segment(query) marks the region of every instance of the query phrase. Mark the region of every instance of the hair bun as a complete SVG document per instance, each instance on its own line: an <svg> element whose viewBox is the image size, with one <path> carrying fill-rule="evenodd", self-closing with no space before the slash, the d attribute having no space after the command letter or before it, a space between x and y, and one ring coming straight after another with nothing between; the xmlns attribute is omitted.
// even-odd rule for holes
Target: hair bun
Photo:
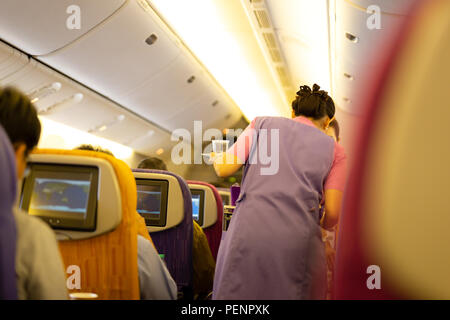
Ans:
<svg viewBox="0 0 450 320"><path fill-rule="evenodd" d="M320 91L320 86L316 84L314 84L313 87L313 94L318 96L321 97L324 101L328 101L330 98L327 91L321 90Z"/></svg>
<svg viewBox="0 0 450 320"><path fill-rule="evenodd" d="M304 85L300 86L300 89L296 94L301 97L305 97L311 95L312 93L311 88L307 85Z"/></svg>
<svg viewBox="0 0 450 320"><path fill-rule="evenodd" d="M314 84L313 87L313 92L318 92L320 90L320 86L316 84Z"/></svg>

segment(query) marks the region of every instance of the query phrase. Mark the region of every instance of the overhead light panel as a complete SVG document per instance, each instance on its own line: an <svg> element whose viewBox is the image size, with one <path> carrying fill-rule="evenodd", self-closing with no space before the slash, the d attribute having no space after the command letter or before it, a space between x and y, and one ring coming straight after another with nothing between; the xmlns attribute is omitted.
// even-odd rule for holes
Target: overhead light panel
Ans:
<svg viewBox="0 0 450 320"><path fill-rule="evenodd" d="M60 90L62 86L60 82L53 82L52 84L46 85L35 90L28 94L28 96L33 104L40 100Z"/></svg>
<svg viewBox="0 0 450 320"><path fill-rule="evenodd" d="M121 122L125 119L125 116L123 115L119 115L113 120L106 123L102 123L96 126L95 128L88 130L89 133L102 132L115 125Z"/></svg>
<svg viewBox="0 0 450 320"><path fill-rule="evenodd" d="M81 93L77 93L73 95L54 104L50 106L40 110L37 112L41 115L45 115L49 114L57 109L59 109L71 106L76 104L82 101L84 97L85 96Z"/></svg>

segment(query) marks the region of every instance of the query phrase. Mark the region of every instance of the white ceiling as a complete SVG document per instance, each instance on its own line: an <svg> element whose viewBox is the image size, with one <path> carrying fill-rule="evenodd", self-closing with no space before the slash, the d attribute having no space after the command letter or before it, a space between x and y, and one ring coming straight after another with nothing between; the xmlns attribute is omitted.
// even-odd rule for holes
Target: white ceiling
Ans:
<svg viewBox="0 0 450 320"><path fill-rule="evenodd" d="M281 48L283 52L291 75L293 88L297 88L304 83L310 85L317 83L326 90L330 91L330 72L328 42L328 23L327 0L266 0L266 4L271 16L275 31L278 36Z"/></svg>

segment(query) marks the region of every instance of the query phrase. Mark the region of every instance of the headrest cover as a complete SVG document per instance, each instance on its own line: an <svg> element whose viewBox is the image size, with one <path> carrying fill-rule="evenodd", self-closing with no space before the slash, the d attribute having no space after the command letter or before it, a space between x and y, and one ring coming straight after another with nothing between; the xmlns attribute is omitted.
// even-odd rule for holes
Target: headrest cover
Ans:
<svg viewBox="0 0 450 320"><path fill-rule="evenodd" d="M183 220L180 224L173 228L159 232L154 232L150 235L159 253L165 254L165 261L170 272L177 284L179 292L183 292L186 298L192 296L193 274L192 254L193 240L193 229L192 208L191 195L187 184L184 179L174 173L158 170L138 169L134 169L133 173L159 174L174 177L178 182L182 192L183 200L184 216Z"/></svg>
<svg viewBox="0 0 450 320"><path fill-rule="evenodd" d="M161 195L161 199L167 199L166 203L163 204L164 208L160 208L160 215L164 210L165 207L166 219L164 226L147 225L148 232L154 233L173 228L180 224L183 221L185 212L183 194L179 183L175 176L167 174L163 171L157 172L140 172L133 170L136 180L137 178L138 192L140 187L139 180L144 180L154 181L154 180L168 183L167 192L167 198ZM161 194L165 191L161 190Z"/></svg>
<svg viewBox="0 0 450 320"><path fill-rule="evenodd" d="M78 156L88 159L94 158L107 161L112 167L120 192L120 198L122 218L119 224L113 231L85 240L60 241L60 250L66 267L72 265L77 265L81 270L81 290L72 289L72 292L90 292L98 294L100 299L139 299L139 289L137 259L137 239L139 222L137 218L136 207L137 200L135 179L130 169L126 163L111 156L98 152L79 150L37 150L36 155ZM105 201L116 201L106 197Z"/></svg>
<svg viewBox="0 0 450 320"><path fill-rule="evenodd" d="M212 185L205 182L199 181L189 181L189 183L200 185L207 187L213 192L216 203L217 215L217 219L216 223L209 227L204 229L204 232L208 240L212 254L215 260L217 259L217 255L219 248L222 236L223 211L223 205L221 197L216 188Z"/></svg>

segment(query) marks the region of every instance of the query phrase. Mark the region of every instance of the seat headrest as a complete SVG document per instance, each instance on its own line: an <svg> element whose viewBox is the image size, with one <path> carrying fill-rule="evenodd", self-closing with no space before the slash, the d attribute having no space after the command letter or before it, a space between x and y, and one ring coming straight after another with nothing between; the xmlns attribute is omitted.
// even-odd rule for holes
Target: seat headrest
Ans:
<svg viewBox="0 0 450 320"><path fill-rule="evenodd" d="M227 205L231 205L231 193L229 189L221 188L217 188L218 192L222 199L222 203L224 206Z"/></svg>
<svg viewBox="0 0 450 320"><path fill-rule="evenodd" d="M199 225L203 228L207 228L213 225L217 222L218 218L218 205L213 191L217 192L217 190L214 190L212 186L199 182L193 181L188 181L189 188L190 188L193 199L196 199L196 205L198 205L197 216L198 214L198 219L196 219ZM193 216L197 213L193 212Z"/></svg>
<svg viewBox="0 0 450 320"><path fill-rule="evenodd" d="M152 233L161 231L173 228L180 224L183 220L185 215L185 201L181 187L179 182L175 176L165 171L154 171L141 169L137 169L132 171L136 180L138 199L138 205L137 210L143 216L146 221L148 231Z"/></svg>
<svg viewBox="0 0 450 320"><path fill-rule="evenodd" d="M126 197L121 191L119 180L121 175L127 175L125 167L120 175L117 171L121 161L111 156L98 152L79 150L38 150L30 156L28 176L24 179L21 198L21 207L32 215L36 215L48 222L55 231L59 240L75 240L92 238L115 230L122 220L122 203ZM131 171L128 175L132 178Z"/></svg>

